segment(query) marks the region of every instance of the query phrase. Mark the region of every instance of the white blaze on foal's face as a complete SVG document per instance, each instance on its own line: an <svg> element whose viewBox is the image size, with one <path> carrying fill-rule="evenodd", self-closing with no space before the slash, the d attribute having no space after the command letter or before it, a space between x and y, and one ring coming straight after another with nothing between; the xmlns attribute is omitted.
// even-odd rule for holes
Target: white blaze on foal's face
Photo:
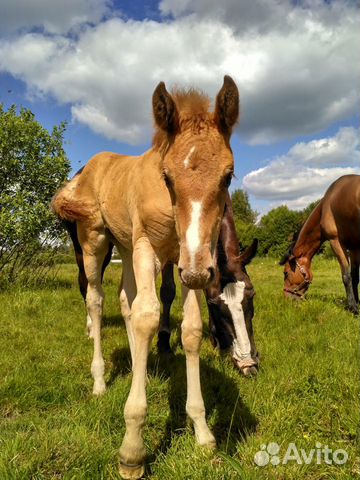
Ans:
<svg viewBox="0 0 360 480"><path fill-rule="evenodd" d="M251 346L247 331L246 326L242 303L244 296L245 283L241 280L236 282L227 284L224 289L220 297L228 307L232 317L236 336L233 343L233 353L235 358L240 361L247 359L251 359Z"/></svg>
<svg viewBox="0 0 360 480"><path fill-rule="evenodd" d="M200 245L200 223L202 207L202 201L191 201L191 212L190 223L186 233L186 242L190 257L190 265L193 270L195 267L195 257Z"/></svg>
<svg viewBox="0 0 360 480"><path fill-rule="evenodd" d="M189 165L190 159L191 161L192 154L193 154L195 150L195 146L192 146L189 152L184 161L184 165L186 169Z"/></svg>

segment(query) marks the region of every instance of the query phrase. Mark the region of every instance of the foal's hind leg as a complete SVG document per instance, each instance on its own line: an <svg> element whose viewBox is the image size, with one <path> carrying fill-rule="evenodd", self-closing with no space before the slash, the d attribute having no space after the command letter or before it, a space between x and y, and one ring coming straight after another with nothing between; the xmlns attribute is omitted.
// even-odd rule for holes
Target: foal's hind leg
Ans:
<svg viewBox="0 0 360 480"><path fill-rule="evenodd" d="M136 295L136 285L133 268L131 252L127 250L118 248L122 259L123 268L121 282L119 292L119 296L121 312L125 322L131 355L132 367L134 363L135 345L134 334L131 319L131 309L133 301Z"/></svg>
<svg viewBox="0 0 360 480"><path fill-rule="evenodd" d="M170 314L171 306L175 298L176 294L176 287L173 274L173 264L169 263L165 265L162 271L162 282L160 290L160 299L162 303L163 307L163 312L161 316L160 327L158 335L158 339L157 346L160 353L171 353L170 342Z"/></svg>
<svg viewBox="0 0 360 480"><path fill-rule="evenodd" d="M330 243L335 254L340 264L342 275L343 283L346 291L348 304L349 309L356 314L358 312L357 301L356 303L351 276L351 270L348 258L345 250L340 243L338 239L331 239Z"/></svg>
<svg viewBox="0 0 360 480"><path fill-rule="evenodd" d="M157 264L154 252L147 238L142 238L135 243L133 255L133 263L137 289L137 293L131 308L131 320L135 343L135 351L133 367L133 377L130 392L125 405L124 414L126 429L125 435L120 450L120 473L123 478L140 478L144 471L143 465L146 453L142 435L147 410L146 389L146 377L147 359L152 339L159 326L160 306L157 296L155 282L157 271Z"/></svg>
<svg viewBox="0 0 360 480"><path fill-rule="evenodd" d="M199 354L202 337L201 300L201 290L190 290L186 287L182 286L184 312L184 316L182 324L182 342L186 356L187 390L186 412L193 421L196 438L199 444L205 446L213 448L217 445L214 437L206 423L205 414L205 409L201 390L200 379L200 363Z"/></svg>
<svg viewBox="0 0 360 480"><path fill-rule="evenodd" d="M103 309L104 293L101 284L103 263L109 248L109 242L106 237L104 232L96 230L88 231L83 225L79 227L79 239L82 247L85 273L88 283L86 298L86 302L87 310L92 322L92 333L94 341L94 353L91 367L91 371L94 379L93 394L98 395L103 394L106 388L104 378L104 362L101 347L101 324Z"/></svg>

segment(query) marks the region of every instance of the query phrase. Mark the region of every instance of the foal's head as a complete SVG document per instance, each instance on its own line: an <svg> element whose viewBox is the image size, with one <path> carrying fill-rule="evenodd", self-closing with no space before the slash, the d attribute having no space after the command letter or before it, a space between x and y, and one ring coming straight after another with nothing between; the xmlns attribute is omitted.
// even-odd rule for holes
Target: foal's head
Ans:
<svg viewBox="0 0 360 480"><path fill-rule="evenodd" d="M214 112L209 112L210 101L207 96L195 90L184 91L178 90L169 95L163 82L158 85L153 95L153 109L157 130L154 137L154 147L158 149L162 156L162 173L172 200L176 227L180 243L179 273L182 282L190 288L202 289L213 279L215 270L214 257L220 224L224 209L226 191L230 184L234 169L234 161L229 141L233 127L239 116L239 96L237 87L231 77L225 76L223 85L217 96Z"/></svg>

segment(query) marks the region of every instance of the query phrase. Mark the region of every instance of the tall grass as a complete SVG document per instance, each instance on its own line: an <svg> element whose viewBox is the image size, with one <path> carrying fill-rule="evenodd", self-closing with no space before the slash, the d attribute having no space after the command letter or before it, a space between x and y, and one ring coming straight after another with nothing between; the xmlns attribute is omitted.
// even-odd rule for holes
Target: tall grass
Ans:
<svg viewBox="0 0 360 480"><path fill-rule="evenodd" d="M257 345L261 355L261 369L257 378L245 379L233 368L229 358L214 350L208 339L206 310L204 305L205 329L201 357L202 386L208 421L217 439L219 451L210 454L197 446L185 413L185 359L180 343L181 302L178 296L174 303L172 344L174 356L159 357L154 343L149 359L148 416L144 434L148 455L146 478L159 480L208 479L351 479L360 475L358 453L359 417L359 319L346 311L344 294L337 261L317 259L314 265L314 280L306 302L296 303L283 300L281 268L272 260L257 259L248 269L256 289L254 323ZM105 278L106 305L103 326L103 342L108 390L102 398L93 398L90 368L92 345L85 335L85 317L84 306L76 285L76 269L74 265L62 265L59 276L40 289L17 288L0 294L0 399L1 417L0 440L0 479L117 479L118 450L124 433L123 409L130 387L131 376L126 332L119 314L117 292L120 266L112 264ZM316 441L334 450L341 448L347 451L349 458L345 465L311 463L299 465L293 461L285 465L259 467L254 462L254 456L266 443L277 442L282 456L290 442L307 451L316 448Z"/></svg>

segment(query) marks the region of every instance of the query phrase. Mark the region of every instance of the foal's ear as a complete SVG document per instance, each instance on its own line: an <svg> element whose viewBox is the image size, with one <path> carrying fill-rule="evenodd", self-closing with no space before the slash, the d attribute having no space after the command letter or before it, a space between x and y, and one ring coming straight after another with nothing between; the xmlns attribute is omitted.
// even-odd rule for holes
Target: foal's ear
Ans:
<svg viewBox="0 0 360 480"><path fill-rule="evenodd" d="M246 248L244 252L241 253L240 258L240 262L245 266L251 262L251 261L255 256L257 252L258 243L258 239L256 238L255 238L250 246Z"/></svg>
<svg viewBox="0 0 360 480"><path fill-rule="evenodd" d="M156 88L153 94L152 101L153 109L153 113L155 121L158 127L165 131L169 133L173 133L176 131L178 123L178 116L176 106L171 96L166 89L164 82L160 82Z"/></svg>
<svg viewBox="0 0 360 480"><path fill-rule="evenodd" d="M237 121L239 116L239 92L234 80L230 76L226 75L224 78L224 83L216 98L215 115L215 120L220 130L224 133L230 135L232 131L232 128Z"/></svg>

